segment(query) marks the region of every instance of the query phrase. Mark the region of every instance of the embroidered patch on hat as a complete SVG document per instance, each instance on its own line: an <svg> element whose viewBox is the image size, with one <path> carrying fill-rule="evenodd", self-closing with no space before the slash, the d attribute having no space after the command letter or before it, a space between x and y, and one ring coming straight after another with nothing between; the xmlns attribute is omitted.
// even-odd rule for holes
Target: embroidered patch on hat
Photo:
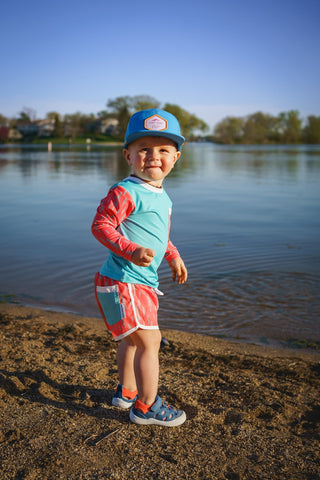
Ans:
<svg viewBox="0 0 320 480"><path fill-rule="evenodd" d="M151 130L155 130L160 131L167 129L167 121L163 118L158 115L153 115L145 120L144 125L145 129Z"/></svg>

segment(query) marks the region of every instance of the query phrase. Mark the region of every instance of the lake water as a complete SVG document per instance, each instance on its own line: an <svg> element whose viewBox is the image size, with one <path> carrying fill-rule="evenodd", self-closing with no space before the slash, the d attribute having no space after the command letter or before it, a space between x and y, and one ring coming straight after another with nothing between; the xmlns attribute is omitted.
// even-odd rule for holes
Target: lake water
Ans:
<svg viewBox="0 0 320 480"><path fill-rule="evenodd" d="M294 339L320 342L320 146L220 146L204 143L186 145L177 166L165 182L165 188L174 202L171 238L178 247L190 273L187 284L180 286L172 284L170 270L164 262L159 269L160 288L166 295L160 298L159 323L163 327L269 345L290 345ZM90 231L91 223L98 205L110 186L130 173L124 161L119 147L54 147L51 153L45 147L25 146L0 146L0 263L1 267L0 288L2 299L89 316L99 317L93 290L93 278L105 259L107 250L95 240Z"/></svg>

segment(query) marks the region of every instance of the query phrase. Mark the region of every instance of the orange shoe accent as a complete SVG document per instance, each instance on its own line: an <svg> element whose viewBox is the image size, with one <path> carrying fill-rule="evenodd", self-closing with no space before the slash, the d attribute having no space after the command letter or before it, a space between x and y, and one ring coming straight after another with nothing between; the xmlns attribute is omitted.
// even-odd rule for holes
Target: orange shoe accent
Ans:
<svg viewBox="0 0 320 480"><path fill-rule="evenodd" d="M126 389L122 386L122 393L123 397L124 397L131 400L131 399L135 398L137 394L137 390L133 391L133 392Z"/></svg>
<svg viewBox="0 0 320 480"><path fill-rule="evenodd" d="M134 408L139 410L144 414L148 412L153 404L153 403L149 405L144 404L143 402L138 399L137 398Z"/></svg>

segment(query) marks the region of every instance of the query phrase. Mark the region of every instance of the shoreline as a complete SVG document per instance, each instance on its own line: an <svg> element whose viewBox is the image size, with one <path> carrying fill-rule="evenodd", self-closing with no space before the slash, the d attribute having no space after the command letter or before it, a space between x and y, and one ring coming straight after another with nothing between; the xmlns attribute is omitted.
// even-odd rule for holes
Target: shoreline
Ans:
<svg viewBox="0 0 320 480"><path fill-rule="evenodd" d="M293 338L289 340L281 340L271 339L265 343L259 343L249 339L223 336L206 334L181 330L172 329L167 327L160 327L161 332L171 332L175 337L183 336L193 338L207 339L207 341L220 342L222 344L243 345L247 348L255 348L268 351L272 350L276 351L293 352L298 352L313 355L320 354L320 341L316 340L311 340L299 338ZM58 307L54 306L35 305L23 303L12 303L6 300L4 295L4 301L0 302L0 314L2 308L15 309L15 307L25 309L32 311L43 312L48 314L48 318L55 318L67 323L75 321L81 321L103 332L107 332L102 317L97 317L85 315L76 312L68 311Z"/></svg>
<svg viewBox="0 0 320 480"><path fill-rule="evenodd" d="M318 478L320 462L320 354L316 351L266 347L171 330L161 330L171 345L160 350L160 373L159 392L162 398L187 412L187 421L180 428L140 427L130 423L127 412L111 406L112 395L117 383L116 358L116 345L100 319L44 310L13 304L0 304L0 449L2 478L31 480L60 478L69 480L165 478L188 479L209 478L225 480L258 478L268 480L288 479L295 480Z"/></svg>

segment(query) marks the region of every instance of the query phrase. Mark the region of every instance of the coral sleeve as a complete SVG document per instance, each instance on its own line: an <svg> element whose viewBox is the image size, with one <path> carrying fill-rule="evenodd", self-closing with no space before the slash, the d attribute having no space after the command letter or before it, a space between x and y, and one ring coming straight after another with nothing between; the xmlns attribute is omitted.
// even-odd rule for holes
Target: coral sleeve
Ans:
<svg viewBox="0 0 320 480"><path fill-rule="evenodd" d="M166 252L165 254L165 258L169 264L173 259L174 259L180 256L178 249L173 244L169 239L167 246Z"/></svg>
<svg viewBox="0 0 320 480"><path fill-rule="evenodd" d="M131 196L124 188L118 185L110 189L108 195L101 201L92 224L91 230L96 239L114 253L128 260L131 260L132 254L138 246L138 245L124 237L117 229L123 220L129 216L131 212L135 210L135 205Z"/></svg>

